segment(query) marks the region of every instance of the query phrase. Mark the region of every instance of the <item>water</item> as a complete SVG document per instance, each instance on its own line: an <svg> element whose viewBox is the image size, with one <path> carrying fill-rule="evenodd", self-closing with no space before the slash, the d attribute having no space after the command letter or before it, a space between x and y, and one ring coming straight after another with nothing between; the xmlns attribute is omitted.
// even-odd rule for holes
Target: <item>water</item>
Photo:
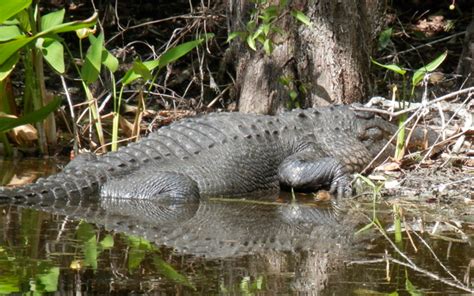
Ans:
<svg viewBox="0 0 474 296"><path fill-rule="evenodd" d="M417 292L443 295L468 293L422 274L429 272L454 282L414 232L410 232L416 251L405 232L399 248L416 264L419 270L415 271L395 263L382 260L386 255L395 260L406 261L376 229L372 228L361 235L354 236L355 232L368 223L364 215L371 215L371 205L351 205L350 210L335 209L329 205L316 203L309 197L299 196L300 203L292 204L287 196L283 196L275 203L212 201L192 206L171 222L153 216L158 210L149 205L152 216L147 216L132 204L95 201L78 205L58 202L45 202L40 206L6 204L0 205L0 294L23 293L30 291L88 295L92 294L229 295L293 295L299 292L317 295L367 295L397 293L404 295ZM474 221L471 209L461 205L454 211L454 205L444 212L446 206L432 207L416 211L421 206L403 204L411 230L424 230L418 232L433 252L452 274L462 281L472 282L466 271L474 256L472 245L474 234ZM15 171L18 182L30 180L56 171L57 161L31 161L18 163L0 162L3 181L10 178ZM393 240L391 206L379 205L378 217L387 230L389 238ZM421 224L411 219L422 218Z"/></svg>

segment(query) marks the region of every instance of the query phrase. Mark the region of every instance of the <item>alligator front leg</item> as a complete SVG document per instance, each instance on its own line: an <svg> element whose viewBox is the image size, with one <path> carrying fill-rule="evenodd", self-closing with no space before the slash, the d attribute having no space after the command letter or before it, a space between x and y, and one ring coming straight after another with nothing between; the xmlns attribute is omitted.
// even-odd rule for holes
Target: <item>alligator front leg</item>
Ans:
<svg viewBox="0 0 474 296"><path fill-rule="evenodd" d="M111 180L105 183L101 190L101 196L122 199L150 199L158 203L169 204L195 202L199 201L199 189L195 181L185 174L173 172L162 171L144 170L144 172L139 172L133 173L129 176L123 176L119 178Z"/></svg>
<svg viewBox="0 0 474 296"><path fill-rule="evenodd" d="M350 196L351 192L351 178L349 173L343 164L333 157L316 157L314 151L303 151L294 154L285 159L280 166L278 172L279 181L282 186L291 187L298 190L309 190L314 191L325 187L329 187L331 193L335 194L338 198Z"/></svg>

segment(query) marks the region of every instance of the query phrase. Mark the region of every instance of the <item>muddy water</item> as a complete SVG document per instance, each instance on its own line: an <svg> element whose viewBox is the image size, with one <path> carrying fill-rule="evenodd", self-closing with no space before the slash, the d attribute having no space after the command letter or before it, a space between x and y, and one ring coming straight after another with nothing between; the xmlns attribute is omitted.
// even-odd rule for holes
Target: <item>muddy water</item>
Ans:
<svg viewBox="0 0 474 296"><path fill-rule="evenodd" d="M312 202L307 196L299 196L299 202L292 203L283 195L277 203L265 204L239 203L216 201L197 205L190 215L169 223L160 219L141 215L139 210L128 204L112 208L105 202L82 204L77 209L60 202L40 205L0 204L0 294L21 293L30 291L93 294L128 294L195 295L231 294L236 295L286 295L300 292L319 295L368 295L397 293L403 295L419 293L444 295L451 294L463 294L467 292L443 282L445 280L462 285L473 282L468 273L468 266L474 258L474 216L468 207L460 206L453 212L454 205L429 206L403 202L404 216L410 231L402 233L402 242L394 245L405 255L400 255L383 235L373 227L360 234L353 234L369 222L363 215L372 216L370 204L349 205L350 210L343 210ZM58 170L62 161L29 160L18 162L0 162L0 176L3 183L13 181L18 184ZM377 216L390 239L394 241L392 205L378 204ZM397 260L407 263L404 256L411 260L416 270L393 262ZM393 260L387 263L385 256Z"/></svg>

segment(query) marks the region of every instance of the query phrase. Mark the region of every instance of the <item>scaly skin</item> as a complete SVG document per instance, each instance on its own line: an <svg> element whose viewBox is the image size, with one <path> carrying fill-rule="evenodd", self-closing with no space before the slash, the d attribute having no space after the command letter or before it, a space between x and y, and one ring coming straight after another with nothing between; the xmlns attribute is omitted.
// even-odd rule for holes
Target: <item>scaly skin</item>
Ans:
<svg viewBox="0 0 474 296"><path fill-rule="evenodd" d="M338 196L350 195L350 174L360 171L372 161L396 130L395 126L378 117L353 110L348 105L323 108L291 111L275 116L233 113L216 113L182 120L162 128L136 143L131 144L114 152L99 156L88 154L80 156L71 162L62 173L39 180L33 184L14 189L0 188L0 199L59 198L73 199L78 198L86 199L95 196L128 199L150 199L163 204L174 204L199 200L210 196L217 197L243 196L257 192L277 192L281 186L304 190L316 190L322 187L327 187ZM423 141L423 133L417 129L411 138L412 144ZM373 164L377 164L393 152L393 144L389 149Z"/></svg>

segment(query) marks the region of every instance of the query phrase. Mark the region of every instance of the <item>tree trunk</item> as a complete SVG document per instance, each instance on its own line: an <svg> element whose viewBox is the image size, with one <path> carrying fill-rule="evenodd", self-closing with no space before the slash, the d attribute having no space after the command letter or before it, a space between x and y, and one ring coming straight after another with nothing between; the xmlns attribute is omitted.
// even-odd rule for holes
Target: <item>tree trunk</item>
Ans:
<svg viewBox="0 0 474 296"><path fill-rule="evenodd" d="M369 73L370 57L376 36L380 30L385 1L369 0L361 1L341 0L337 1L331 0L309 1L289 0L286 12L281 15L275 25L282 29L285 34L272 34L274 49L270 56L261 49L251 50L243 40L233 42L237 72L236 74L239 93L239 111L274 114L290 105L307 107L337 103L349 103L364 100L369 88ZM228 15L230 32L242 31L250 17L250 10L256 6L248 0L229 0ZM301 11L312 20L311 26L304 25L288 13L295 9ZM281 77L287 77L286 84L281 82ZM295 100L290 99L290 94L298 96ZM280 1L273 1L276 6Z"/></svg>

